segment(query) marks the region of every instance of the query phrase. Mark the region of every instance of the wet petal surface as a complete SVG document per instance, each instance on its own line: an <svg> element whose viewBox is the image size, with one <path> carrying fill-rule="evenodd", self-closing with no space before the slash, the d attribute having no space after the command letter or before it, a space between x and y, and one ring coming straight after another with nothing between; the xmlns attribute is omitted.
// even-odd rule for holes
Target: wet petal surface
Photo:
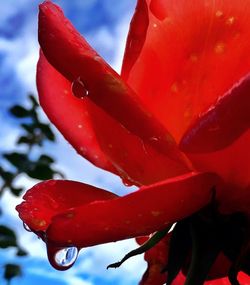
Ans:
<svg viewBox="0 0 250 285"><path fill-rule="evenodd" d="M178 142L185 131L196 118L215 104L218 98L230 90L238 81L249 73L250 67L250 57L249 52L250 44L248 40L250 36L249 18L250 12L250 2L225 1L217 0L199 1L171 0L167 1L161 0L147 0L149 15L149 22L145 42L139 56L128 75L128 82L158 119L162 121L167 128Z"/></svg>
<svg viewBox="0 0 250 285"><path fill-rule="evenodd" d="M250 86L250 75L249 75L239 81L227 94L218 99L217 103L204 114L200 116L194 124L184 135L180 144L181 147L184 151L189 152L200 153L217 151L230 145L249 129L250 123L250 102L249 98Z"/></svg>
<svg viewBox="0 0 250 285"><path fill-rule="evenodd" d="M178 149L175 142L170 134L163 126L143 105L136 94L108 64L97 54L81 36L63 14L62 10L57 6L47 1L40 5L39 22L39 42L46 57L51 64L70 81L73 82L80 79L88 92L87 98L97 105L125 127L129 131L151 145L159 151L180 163L185 163L185 157ZM60 45L60 49L56 48Z"/></svg>
<svg viewBox="0 0 250 285"><path fill-rule="evenodd" d="M83 183L73 181L61 180L49 180L37 184L23 195L24 202L17 206L17 210L21 219L33 231L45 231L51 222L51 219L56 215L69 209L98 200L112 199L118 197L115 194Z"/></svg>
<svg viewBox="0 0 250 285"><path fill-rule="evenodd" d="M66 246L68 240L71 240L72 244L78 247L84 247L124 239L141 235L146 235L158 230L165 229L169 224L189 215L198 210L210 201L213 186L220 184L220 180L216 175L209 173L191 173L148 186L143 187L135 192L119 198L110 200L95 202L83 206L77 207L62 214L54 217L50 226L47 231L48 239L57 243L61 246Z"/></svg>
<svg viewBox="0 0 250 285"><path fill-rule="evenodd" d="M78 153L86 158L97 166L113 172L115 172L115 168L111 164L101 150L98 144L91 122L89 115L87 102L84 100L80 100L73 95L72 92L71 83L66 79L49 64L42 52L41 51L39 61L37 67L37 85L40 103L49 118L53 123L76 150Z"/></svg>

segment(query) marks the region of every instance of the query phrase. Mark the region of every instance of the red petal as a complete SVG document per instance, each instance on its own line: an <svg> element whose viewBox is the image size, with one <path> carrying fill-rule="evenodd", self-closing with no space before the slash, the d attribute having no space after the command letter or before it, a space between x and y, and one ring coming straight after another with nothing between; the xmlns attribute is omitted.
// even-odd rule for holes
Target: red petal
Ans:
<svg viewBox="0 0 250 285"><path fill-rule="evenodd" d="M70 22L65 18L60 8L51 2L47 1L40 5L39 24L39 41L43 51L48 61L70 81L73 82L80 79L85 86L88 92L88 98L118 121L132 133L138 136L146 142L150 144L163 153L166 154L172 159L183 163L184 159L182 154L178 150L176 145L170 134L166 130L141 104L136 95L119 76L88 44L74 28Z"/></svg>
<svg viewBox="0 0 250 285"><path fill-rule="evenodd" d="M67 80L50 65L41 51L37 67L37 86L41 105L49 118L71 144L76 149L78 153L86 158L97 166L113 172L116 172L114 168L102 152L99 146L92 128L88 112L88 108L86 101L75 98L72 94L71 87L71 83Z"/></svg>
<svg viewBox="0 0 250 285"><path fill-rule="evenodd" d="M146 37L149 22L148 9L147 4L145 0L138 0L136 8L135 13L131 21L129 33L127 39L124 58L122 68L121 76L126 80L128 76L131 69L139 56L144 44Z"/></svg>
<svg viewBox="0 0 250 285"><path fill-rule="evenodd" d="M149 11L149 23L145 43L129 75L128 82L158 119L162 121L166 127L178 142L194 119L214 105L218 98L224 94L250 71L250 28L249 24L250 10L250 2L210 0L206 1L201 0L195 1L177 0L147 0Z"/></svg>
<svg viewBox="0 0 250 285"><path fill-rule="evenodd" d="M231 284L226 276L225 278L222 278L210 281L207 281L203 284L206 285L231 285ZM238 275L238 281L241 283L239 284L250 285L250 277L247 275L241 272ZM185 279L184 275L180 272L172 284L173 285L182 285L185 283Z"/></svg>
<svg viewBox="0 0 250 285"><path fill-rule="evenodd" d="M227 276L231 266L232 266L232 262L221 252L213 264L207 277L207 279L216 279L221 278Z"/></svg>
<svg viewBox="0 0 250 285"><path fill-rule="evenodd" d="M217 103L198 119L185 134L180 144L181 147L184 151L196 153L212 152L226 147L232 143L243 133L247 131L250 125L250 102L249 98L250 86L250 74L244 78L228 92L216 102Z"/></svg>
<svg viewBox="0 0 250 285"><path fill-rule="evenodd" d="M223 278L222 278L210 281L205 282L205 285L231 285L231 284L228 279L227 277ZM249 285L250 285L250 277L244 273L242 272L241 271L238 275L238 280L240 284Z"/></svg>
<svg viewBox="0 0 250 285"><path fill-rule="evenodd" d="M42 52L38 64L37 82L40 100L41 104L51 121L55 124L65 137L75 148L78 152L99 167L106 169L115 173L119 173L127 183L132 183L137 185L148 184L181 174L187 172L187 168L183 165L172 160L155 151L152 147L144 143L137 137L131 134L111 117L96 106L90 101L77 99L72 95L70 82L54 69L47 61ZM116 169L111 165L110 160L115 165ZM106 155L110 159L107 161Z"/></svg>
<svg viewBox="0 0 250 285"><path fill-rule="evenodd" d="M85 156L97 165L109 169L108 164L99 148L98 144L121 176L129 183L133 183L137 185L145 185L174 176L188 172L185 159L173 143L173 148L170 157L161 154L153 149L150 144L158 141L158 137L153 137L150 142L144 142L138 137L130 133L126 129L100 108L88 100L84 100L73 98L70 89L67 95L64 94L64 88L69 88L69 82L49 65L43 57L38 66L45 65L45 71L39 71L38 82L39 91L41 94L42 104L51 119L59 128L68 140L80 151L85 151ZM51 3L46 3L42 7L47 12L56 9L59 17L63 17L62 13L58 12L58 8ZM76 121L79 119L86 121L82 126L86 126L85 132L80 134ZM49 82L51 89L46 90L47 85L43 81ZM57 82L61 85L55 86L56 81L53 77L61 79ZM55 108L55 103L58 97L58 105L61 108ZM48 77L46 71L50 75L52 77ZM139 127L144 131L144 127ZM47 21L50 18L46 16ZM61 120L62 116L65 120ZM97 81L96 85L100 84ZM89 50L93 53L95 51ZM94 132L92 130L93 126Z"/></svg>
<svg viewBox="0 0 250 285"><path fill-rule="evenodd" d="M162 273L163 269L165 269L165 268L167 264L169 241L170 235L168 235L152 248L146 252L144 258L148 265L148 267L146 271L143 276L142 280L140 281L139 285L161 285L166 283L166 273Z"/></svg>
<svg viewBox="0 0 250 285"><path fill-rule="evenodd" d="M188 172L187 167L181 163L177 162L158 152L148 144L143 142L141 139L129 132L119 124L113 118L96 106L92 105L89 113L98 142L104 152L109 158L126 184L147 185Z"/></svg>
<svg viewBox="0 0 250 285"><path fill-rule="evenodd" d="M41 182L32 188L23 196L24 202L17 206L16 208L19 213L21 219L34 231L45 231L50 223L52 217L71 208L90 203L99 200L112 199L116 197L116 195L110 192L85 184L79 182L62 180L47 180L49 181Z"/></svg>
<svg viewBox="0 0 250 285"><path fill-rule="evenodd" d="M48 229L47 234L49 240L55 242L60 246L66 246L69 239L75 246L82 247L124 239L141 235L146 235L164 228L168 225L193 213L198 210L209 202L211 198L211 190L213 186L217 185L221 182L218 177L210 173L192 173L161 182L147 187L143 187L137 191L120 198L104 201L98 201L79 207L70 210L65 213L54 217L52 223Z"/></svg>
<svg viewBox="0 0 250 285"><path fill-rule="evenodd" d="M237 189L236 188L240 187L243 189L249 186L250 180L250 153L249 149L250 135L250 131L248 131L244 134L236 141L230 146L222 150L216 152L205 154L190 154L189 156L192 161L197 169L201 171L211 171L216 173L224 179L228 183L235 186L235 193L241 194L241 190Z"/></svg>

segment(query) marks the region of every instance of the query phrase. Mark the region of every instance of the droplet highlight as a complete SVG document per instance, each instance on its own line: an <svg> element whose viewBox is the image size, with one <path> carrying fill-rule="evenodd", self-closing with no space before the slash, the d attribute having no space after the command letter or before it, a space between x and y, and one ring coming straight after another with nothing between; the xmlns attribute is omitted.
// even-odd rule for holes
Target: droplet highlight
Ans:
<svg viewBox="0 0 250 285"><path fill-rule="evenodd" d="M73 81L71 86L71 90L74 96L80 99L84 99L84 98L89 95L87 94L89 93L80 77L77 78L77 79Z"/></svg>
<svg viewBox="0 0 250 285"><path fill-rule="evenodd" d="M225 51L225 44L223 42L220 42L216 43L216 44L214 48L214 52L217 54L223 54Z"/></svg>
<svg viewBox="0 0 250 285"><path fill-rule="evenodd" d="M66 247L64 248L52 246L47 244L47 253L50 264L56 269L62 271L66 270L73 266L73 265L77 259L79 251L77 247Z"/></svg>
<svg viewBox="0 0 250 285"><path fill-rule="evenodd" d="M135 184L126 178L122 178L122 183L125 185L123 186L130 187L134 185Z"/></svg>
<svg viewBox="0 0 250 285"><path fill-rule="evenodd" d="M27 224L23 222L23 227L26 231L31 232L32 232L32 231Z"/></svg>

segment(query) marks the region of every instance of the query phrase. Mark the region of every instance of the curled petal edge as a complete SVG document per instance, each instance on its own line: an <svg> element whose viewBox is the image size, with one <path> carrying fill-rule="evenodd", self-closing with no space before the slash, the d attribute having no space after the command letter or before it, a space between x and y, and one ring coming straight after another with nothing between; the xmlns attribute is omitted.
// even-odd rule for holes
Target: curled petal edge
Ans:
<svg viewBox="0 0 250 285"><path fill-rule="evenodd" d="M124 126L127 130L136 135L159 151L172 159L186 165L188 169L191 167L190 163L183 153L179 151L175 141L171 135L166 129L147 109L143 104L137 95L109 65L95 52L81 35L76 30L70 22L65 17L61 9L50 1L46 1L40 5L38 38L43 52L49 62L62 74L71 82L80 79L88 92L87 99L92 101Z"/></svg>
<svg viewBox="0 0 250 285"><path fill-rule="evenodd" d="M180 143L180 147L184 152L197 153L204 153L217 151L229 146L250 128L250 102L249 98L250 86L250 74L248 74L229 90L224 96L220 97L216 103L206 112L199 117L187 131L184 135Z"/></svg>
<svg viewBox="0 0 250 285"><path fill-rule="evenodd" d="M46 232L48 239L61 246L65 246L74 245L79 247L83 247L125 239L148 234L166 228L168 225L194 213L210 202L213 189L215 186L219 191L222 181L218 176L212 173L190 173L175 178L166 180L149 186L142 187L137 191L122 197L100 201L95 201L88 204L70 209L61 214L54 216Z"/></svg>

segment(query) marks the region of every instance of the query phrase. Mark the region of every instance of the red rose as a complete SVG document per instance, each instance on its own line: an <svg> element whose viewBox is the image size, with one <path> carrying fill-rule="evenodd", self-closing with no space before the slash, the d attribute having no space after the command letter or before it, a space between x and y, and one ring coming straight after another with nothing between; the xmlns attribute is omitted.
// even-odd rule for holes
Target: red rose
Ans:
<svg viewBox="0 0 250 285"><path fill-rule="evenodd" d="M250 28L249 24L250 2L209 0L188 1L184 0L139 0L129 31L121 75L117 74L87 43L64 16L60 8L47 0L40 6L39 23L39 39L41 51L37 69L37 84L41 105L50 119L79 153L97 166L120 176L125 183L137 185L139 189L133 193L120 197L101 189L73 181L49 181L38 184L25 194L24 201L17 209L22 220L47 243L51 263L59 269L65 269L73 264L58 266L54 256L61 248L74 247L78 248L145 235L164 230L177 222L173 231L146 253L149 268L140 284L163 285L166 276L168 284L179 284L194 285L202 284L206 281L228 275L231 284L239 284L237 280L238 271L250 272L249 232L250 194L250 153L249 149L250 137L249 127L250 119ZM227 284L223 278L205 284ZM249 279L242 272L238 278L247 284Z"/></svg>

